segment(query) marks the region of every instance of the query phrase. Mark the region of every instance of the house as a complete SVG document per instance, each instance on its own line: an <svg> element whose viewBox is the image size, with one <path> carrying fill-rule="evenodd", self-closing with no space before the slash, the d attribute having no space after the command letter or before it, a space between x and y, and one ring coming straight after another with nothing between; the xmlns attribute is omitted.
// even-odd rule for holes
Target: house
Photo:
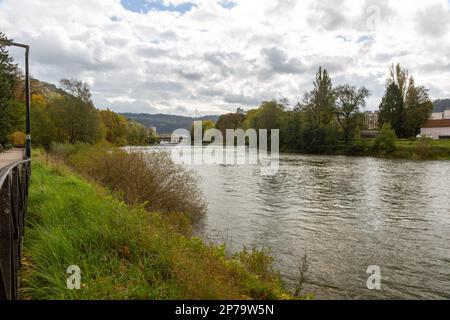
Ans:
<svg viewBox="0 0 450 320"><path fill-rule="evenodd" d="M364 113L364 121L365 125L368 130L374 130L379 128L379 111L369 111Z"/></svg>
<svg viewBox="0 0 450 320"><path fill-rule="evenodd" d="M422 125L421 130L421 135L430 137L434 139L450 139L450 115L448 118L444 118L444 114L443 112L442 118L437 120L433 119L428 120Z"/></svg>
<svg viewBox="0 0 450 320"><path fill-rule="evenodd" d="M450 119L450 109L448 110L443 111L445 112L433 112L431 115L430 120L435 120Z"/></svg>

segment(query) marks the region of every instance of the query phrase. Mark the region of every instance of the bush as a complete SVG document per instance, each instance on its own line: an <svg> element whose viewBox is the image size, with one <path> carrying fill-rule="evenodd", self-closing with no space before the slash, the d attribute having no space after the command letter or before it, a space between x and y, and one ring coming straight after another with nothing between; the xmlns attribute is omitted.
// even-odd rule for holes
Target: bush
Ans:
<svg viewBox="0 0 450 320"><path fill-rule="evenodd" d="M66 163L68 162L69 157L84 149L89 148L90 144L80 143L72 144L56 143L52 143L50 147L50 151L52 155L52 156Z"/></svg>
<svg viewBox="0 0 450 320"><path fill-rule="evenodd" d="M26 134L18 131L8 135L8 141L13 147L20 148L24 148L26 143Z"/></svg>
<svg viewBox="0 0 450 320"><path fill-rule="evenodd" d="M146 154L139 152L127 152L117 148L111 148L107 145L101 144L80 149L68 158L68 163L81 173L93 179L117 194L129 205L143 204L147 210L168 213L177 213L186 214L192 221L196 221L202 216L206 209L206 205L202 199L202 195L199 189L196 176L191 172L184 170L181 166L175 165L168 154L164 152L159 152Z"/></svg>
<svg viewBox="0 0 450 320"><path fill-rule="evenodd" d="M359 139L352 141L348 146L347 145L346 154L353 155L364 155L368 153L369 147L368 143L363 140Z"/></svg>
<svg viewBox="0 0 450 320"><path fill-rule="evenodd" d="M306 128L302 133L302 149L309 153L324 153L332 151L338 143L338 136L337 132L334 128L328 127L322 127L318 128Z"/></svg>
<svg viewBox="0 0 450 320"><path fill-rule="evenodd" d="M390 124L386 123L382 126L380 133L376 138L373 145L373 148L375 152L381 155L388 155L394 153L396 149L395 140L396 142L397 137L394 130L392 129Z"/></svg>
<svg viewBox="0 0 450 320"><path fill-rule="evenodd" d="M434 155L432 143L432 139L427 137L421 137L418 141L414 150L414 156L418 158L419 159L429 159L434 157Z"/></svg>

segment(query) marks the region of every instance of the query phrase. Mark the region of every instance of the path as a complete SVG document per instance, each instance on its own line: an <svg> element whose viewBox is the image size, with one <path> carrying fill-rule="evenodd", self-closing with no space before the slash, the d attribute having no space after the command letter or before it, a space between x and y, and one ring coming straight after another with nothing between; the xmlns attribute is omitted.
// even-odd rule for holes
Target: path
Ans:
<svg viewBox="0 0 450 320"><path fill-rule="evenodd" d="M0 153L0 170L2 169L11 163L16 162L14 161L22 160L23 158L24 153L23 149L13 149Z"/></svg>

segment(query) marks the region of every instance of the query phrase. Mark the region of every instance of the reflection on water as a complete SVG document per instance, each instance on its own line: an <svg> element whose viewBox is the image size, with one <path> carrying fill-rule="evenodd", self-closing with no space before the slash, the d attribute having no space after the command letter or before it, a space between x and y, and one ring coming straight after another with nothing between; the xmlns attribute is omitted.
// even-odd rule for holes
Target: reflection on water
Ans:
<svg viewBox="0 0 450 320"><path fill-rule="evenodd" d="M271 177L260 176L257 166L228 166L212 165L192 166L202 179L202 187L209 206L207 214L198 232L206 238L218 233L222 239L226 238L233 251L244 247L270 247L275 258L277 267L288 284L292 284L299 260L306 251L310 262L310 278L304 290L314 294L317 298L336 299L450 298L450 162L424 162L367 158L325 156L281 155L279 173ZM368 265L377 265L381 267L382 277L382 291L369 291L366 286Z"/></svg>

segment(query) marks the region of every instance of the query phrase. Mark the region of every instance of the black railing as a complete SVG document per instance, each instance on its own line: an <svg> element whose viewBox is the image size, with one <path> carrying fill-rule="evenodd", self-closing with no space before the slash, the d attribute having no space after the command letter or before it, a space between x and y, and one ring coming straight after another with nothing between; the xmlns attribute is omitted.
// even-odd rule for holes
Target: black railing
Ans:
<svg viewBox="0 0 450 320"><path fill-rule="evenodd" d="M28 201L28 190L31 173L31 158L13 163L6 167L0 170L0 300L13 300L18 299L19 279L19 270L21 263L21 257L24 231L24 227Z"/></svg>

